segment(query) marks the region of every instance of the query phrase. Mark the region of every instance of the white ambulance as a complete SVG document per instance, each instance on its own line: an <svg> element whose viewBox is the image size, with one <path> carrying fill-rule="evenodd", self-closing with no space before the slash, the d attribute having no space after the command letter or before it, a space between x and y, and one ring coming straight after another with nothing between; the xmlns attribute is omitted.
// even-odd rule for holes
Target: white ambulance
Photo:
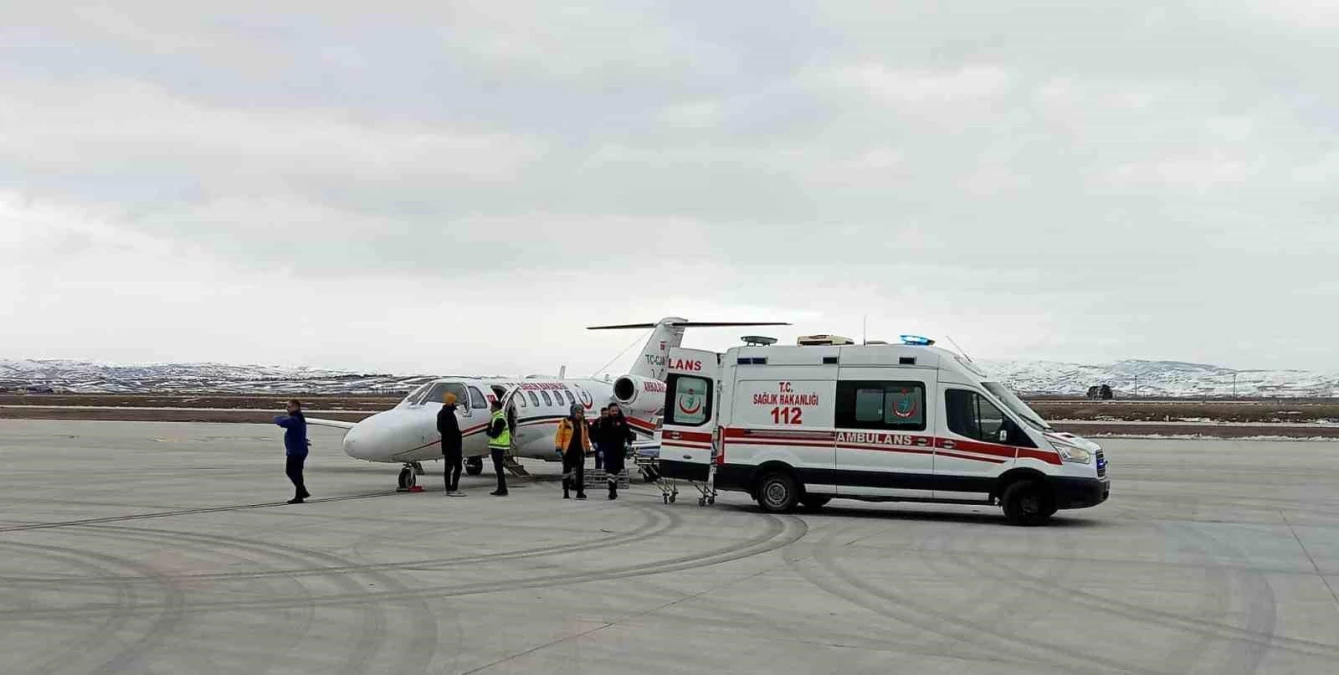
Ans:
<svg viewBox="0 0 1339 675"><path fill-rule="evenodd" d="M715 489L748 492L766 512L788 512L800 506L819 509L833 499L1001 505L1009 521L1027 526L1045 523L1059 509L1086 508L1105 502L1111 489L1103 453L1097 444L1052 428L1015 395L964 358L923 338L904 335L900 344L853 345L843 338L810 336L795 346L747 345L723 353L673 348L668 357L667 389L659 469L664 477L704 482L715 463Z"/></svg>

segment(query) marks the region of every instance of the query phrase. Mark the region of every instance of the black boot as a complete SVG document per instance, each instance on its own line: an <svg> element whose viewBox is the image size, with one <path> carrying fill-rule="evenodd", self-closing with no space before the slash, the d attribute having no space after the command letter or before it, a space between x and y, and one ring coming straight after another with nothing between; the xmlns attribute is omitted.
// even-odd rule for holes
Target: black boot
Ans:
<svg viewBox="0 0 1339 675"><path fill-rule="evenodd" d="M617 491L617 483L611 480L608 485L609 485L609 491L608 500L615 500L618 498Z"/></svg>

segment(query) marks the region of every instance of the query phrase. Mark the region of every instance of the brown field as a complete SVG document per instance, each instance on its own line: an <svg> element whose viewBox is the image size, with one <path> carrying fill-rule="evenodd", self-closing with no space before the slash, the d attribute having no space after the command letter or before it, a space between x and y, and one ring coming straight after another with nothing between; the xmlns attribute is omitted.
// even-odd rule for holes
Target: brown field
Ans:
<svg viewBox="0 0 1339 675"><path fill-rule="evenodd" d="M1208 401L1071 401L1033 400L1028 403L1046 420L1138 421L1151 422L1205 421L1243 423L1309 423L1329 421L1339 422L1339 401L1316 402L1262 401L1240 402Z"/></svg>
<svg viewBox="0 0 1339 675"><path fill-rule="evenodd" d="M1339 427L1280 426L1339 420L1339 401L1282 402L1276 401L1229 402L1215 401L1121 401L1035 400L1030 402L1045 419L1056 420L1056 428L1088 436L1118 435L1199 436L1226 438L1269 436L1312 438L1339 438ZM0 419L52 419L118 421L161 421L207 423L268 423L283 410L286 395L151 394L0 394L0 406L19 406L23 407L0 407ZM311 416L355 422L398 404L399 396L304 396L304 405ZM1121 425L1120 421L1161 422L1169 424ZM1219 422L1231 422L1235 426L1221 426Z"/></svg>

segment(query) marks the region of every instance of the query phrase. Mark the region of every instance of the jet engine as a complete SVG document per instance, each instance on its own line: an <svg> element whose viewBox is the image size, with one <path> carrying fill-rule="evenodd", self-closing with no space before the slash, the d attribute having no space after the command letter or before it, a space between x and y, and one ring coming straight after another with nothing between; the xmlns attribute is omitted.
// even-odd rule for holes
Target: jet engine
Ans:
<svg viewBox="0 0 1339 675"><path fill-rule="evenodd" d="M622 406L642 410L654 411L662 407L667 389L665 384L659 380L633 375L624 375L615 381L613 387L613 396L616 402Z"/></svg>

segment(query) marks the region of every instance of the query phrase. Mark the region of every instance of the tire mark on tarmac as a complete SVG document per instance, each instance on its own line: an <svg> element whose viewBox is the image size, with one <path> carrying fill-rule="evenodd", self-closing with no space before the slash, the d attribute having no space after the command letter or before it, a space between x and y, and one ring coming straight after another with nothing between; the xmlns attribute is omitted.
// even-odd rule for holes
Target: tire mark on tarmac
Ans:
<svg viewBox="0 0 1339 675"><path fill-rule="evenodd" d="M163 518L190 515L238 511L288 506L285 502L267 502L251 504L176 510L119 516L30 524L15 526L0 527L0 533L15 532L124 522L136 520ZM379 492L366 494L307 500L307 504L360 500L394 495L398 492Z"/></svg>
<svg viewBox="0 0 1339 675"><path fill-rule="evenodd" d="M829 580L816 570L806 566L798 566L797 570L808 580L824 590L872 611L923 630L951 638L963 646L997 655L1007 654L1012 658L1033 663L1042 662L1065 673L1090 672L1144 673L1150 675L1169 675L1165 672L1134 668L1115 660L1092 655L1067 647L997 630L992 626L964 619L927 602L868 583L857 575L842 568L834 551L842 547L832 545L830 536L825 546L818 546L815 559L822 571L834 577Z"/></svg>
<svg viewBox="0 0 1339 675"><path fill-rule="evenodd" d="M643 564L591 570L575 576L567 572L518 580L494 581L462 585L422 587L413 589L326 595L313 598L311 605L321 607L350 606L368 602L457 597L559 585L566 586L597 581L612 581L703 568L743 559L783 548L804 537L807 532L807 524L795 517L766 515L766 531L744 541L708 551L689 554L648 565ZM184 610L191 614L224 611L252 611L290 607L289 599L202 602L189 604ZM0 623L28 618L61 618L102 615L108 608L92 605L86 607L19 612L0 610Z"/></svg>
<svg viewBox="0 0 1339 675"><path fill-rule="evenodd" d="M345 559L344 564L322 567L303 567L290 569L228 573L205 573L172 575L173 579L200 581L259 579L277 576L294 578L374 571L436 571L458 565L486 562L498 562L588 551L632 544L668 534L682 526L682 517L672 511L633 503L632 508L641 512L645 520L630 532L618 533L577 544L557 544L540 547L493 553L381 563L356 563ZM73 585L97 585L111 581L144 581L143 577L81 577L0 577L4 581L17 585L26 584L46 584L57 582ZM161 532L173 532L166 530L154 530ZM193 533L179 532L187 536Z"/></svg>
<svg viewBox="0 0 1339 675"><path fill-rule="evenodd" d="M19 667L25 672L42 673L58 672L102 648L112 639L113 630L127 617L114 611L107 614L104 620L70 639L59 643L44 652L47 657L45 661L25 664L8 664ZM0 547L16 548L20 553L36 552L81 568L103 573L126 565L125 559L101 553L50 545L17 545L11 542L0 542ZM115 607L122 608L132 605L138 596L137 588L123 580L113 581ZM100 564L89 561L97 560Z"/></svg>

